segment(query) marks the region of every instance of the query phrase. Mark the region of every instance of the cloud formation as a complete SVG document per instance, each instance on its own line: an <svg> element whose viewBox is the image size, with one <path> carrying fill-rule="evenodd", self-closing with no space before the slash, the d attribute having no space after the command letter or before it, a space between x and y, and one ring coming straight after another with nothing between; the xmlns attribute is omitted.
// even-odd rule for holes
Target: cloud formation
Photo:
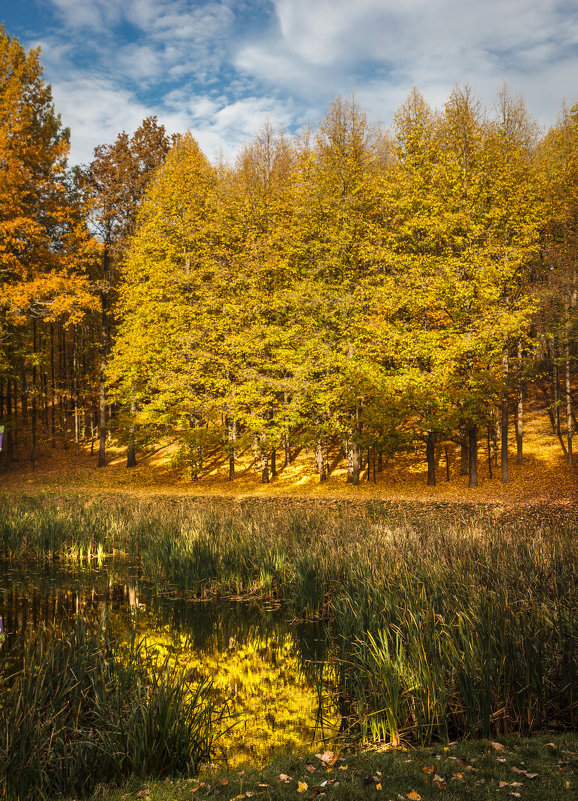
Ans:
<svg viewBox="0 0 578 801"><path fill-rule="evenodd" d="M149 114L156 114L171 132L190 128L209 157L223 152L232 158L243 142L251 138L266 117L294 132L307 121L316 124L335 95L354 93L371 114L387 123L414 84L434 106L443 105L455 84L468 82L487 104L491 104L503 81L525 95L530 112L546 125L552 124L563 99L574 103L577 91L574 79L578 65L578 14L570 0L445 0L293 0L21 0L6 18L7 31L20 37L26 47L41 43L47 78L52 84L57 109L72 132L72 163L89 161L96 144L113 141L120 129L130 132Z"/></svg>

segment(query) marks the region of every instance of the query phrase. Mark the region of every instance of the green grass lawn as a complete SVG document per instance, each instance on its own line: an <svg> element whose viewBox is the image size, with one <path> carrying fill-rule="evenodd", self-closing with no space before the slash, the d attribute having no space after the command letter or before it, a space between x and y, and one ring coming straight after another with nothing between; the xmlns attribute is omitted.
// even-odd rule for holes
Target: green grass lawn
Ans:
<svg viewBox="0 0 578 801"><path fill-rule="evenodd" d="M196 778L145 783L133 783L120 789L99 791L97 796L105 801L182 801L200 801L204 799L231 799L251 798L267 800L309 799L324 796L335 801L381 799L385 801L453 801L459 799L478 801L519 798L525 801L561 801L575 799L578 788L577 742L573 733L555 735L547 732L531 738L504 738L497 742L485 740L469 741L417 750L375 751L327 756L329 764L313 754L304 757L288 756L264 767L230 771L213 769Z"/></svg>

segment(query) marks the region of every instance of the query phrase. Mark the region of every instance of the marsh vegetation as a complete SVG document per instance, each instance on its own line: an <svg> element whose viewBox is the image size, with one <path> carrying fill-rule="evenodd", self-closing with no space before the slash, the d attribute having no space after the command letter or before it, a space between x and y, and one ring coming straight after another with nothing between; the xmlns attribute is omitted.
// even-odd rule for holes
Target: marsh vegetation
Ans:
<svg viewBox="0 0 578 801"><path fill-rule="evenodd" d="M493 737L575 725L578 640L575 567L577 522L570 511L553 509L506 512L483 506L278 502L232 502L165 499L146 502L112 497L99 499L19 496L18 503L6 495L0 503L0 553L5 563L28 558L76 563L98 555L122 554L138 561L142 574L162 592L188 599L242 599L260 606L278 604L285 618L317 624L324 637L324 659L305 658L322 697L326 697L331 677L332 702L340 710L341 736L351 741L423 744L465 737ZM36 689L31 684L25 702L32 709L38 702ZM172 768L182 773L184 763ZM97 716L92 724L101 731Z"/></svg>

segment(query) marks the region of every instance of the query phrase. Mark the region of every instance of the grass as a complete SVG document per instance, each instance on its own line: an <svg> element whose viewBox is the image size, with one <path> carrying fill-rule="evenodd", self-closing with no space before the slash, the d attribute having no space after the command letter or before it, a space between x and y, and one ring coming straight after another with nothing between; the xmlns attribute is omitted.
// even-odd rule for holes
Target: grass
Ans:
<svg viewBox="0 0 578 801"><path fill-rule="evenodd" d="M118 783L130 777L192 776L201 765L213 756L225 710L216 708L207 682L193 682L186 674L169 663L157 664L151 651L134 640L124 643L116 641L102 623L94 632L89 630L80 618L73 629L40 630L26 642L22 651L17 646L5 656L5 667L0 676L0 798L21 801L73 794L85 796L101 783Z"/></svg>
<svg viewBox="0 0 578 801"><path fill-rule="evenodd" d="M484 740L463 742L425 749L386 751L364 751L327 757L332 764L323 761L316 755L284 758L263 767L232 771L214 770L190 781L134 782L118 790L102 789L97 796L105 801L131 801L138 798L147 801L170 801L216 799L224 800L254 798L264 801L284 801L325 797L334 801L409 801L441 799L445 801L503 799L520 798L524 801L568 801L575 796L578 785L576 774L578 767L575 739L569 735L545 734L528 739L508 737L498 742Z"/></svg>

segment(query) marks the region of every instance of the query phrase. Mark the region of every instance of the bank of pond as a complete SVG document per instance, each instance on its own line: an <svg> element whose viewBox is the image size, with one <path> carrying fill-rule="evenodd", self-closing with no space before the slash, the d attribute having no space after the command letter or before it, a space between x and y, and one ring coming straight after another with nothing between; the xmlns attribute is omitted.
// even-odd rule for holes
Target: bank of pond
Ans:
<svg viewBox="0 0 578 801"><path fill-rule="evenodd" d="M492 507L423 504L236 501L8 494L0 496L0 609L6 636L1 652L0 783L6 798L88 796L101 783L120 783L131 777L193 776L206 763L223 757L230 765L268 760L280 751L303 752L313 745L366 744L425 746L468 738L498 737L575 727L578 650L576 578L577 524L573 510L549 508L506 511Z"/></svg>

